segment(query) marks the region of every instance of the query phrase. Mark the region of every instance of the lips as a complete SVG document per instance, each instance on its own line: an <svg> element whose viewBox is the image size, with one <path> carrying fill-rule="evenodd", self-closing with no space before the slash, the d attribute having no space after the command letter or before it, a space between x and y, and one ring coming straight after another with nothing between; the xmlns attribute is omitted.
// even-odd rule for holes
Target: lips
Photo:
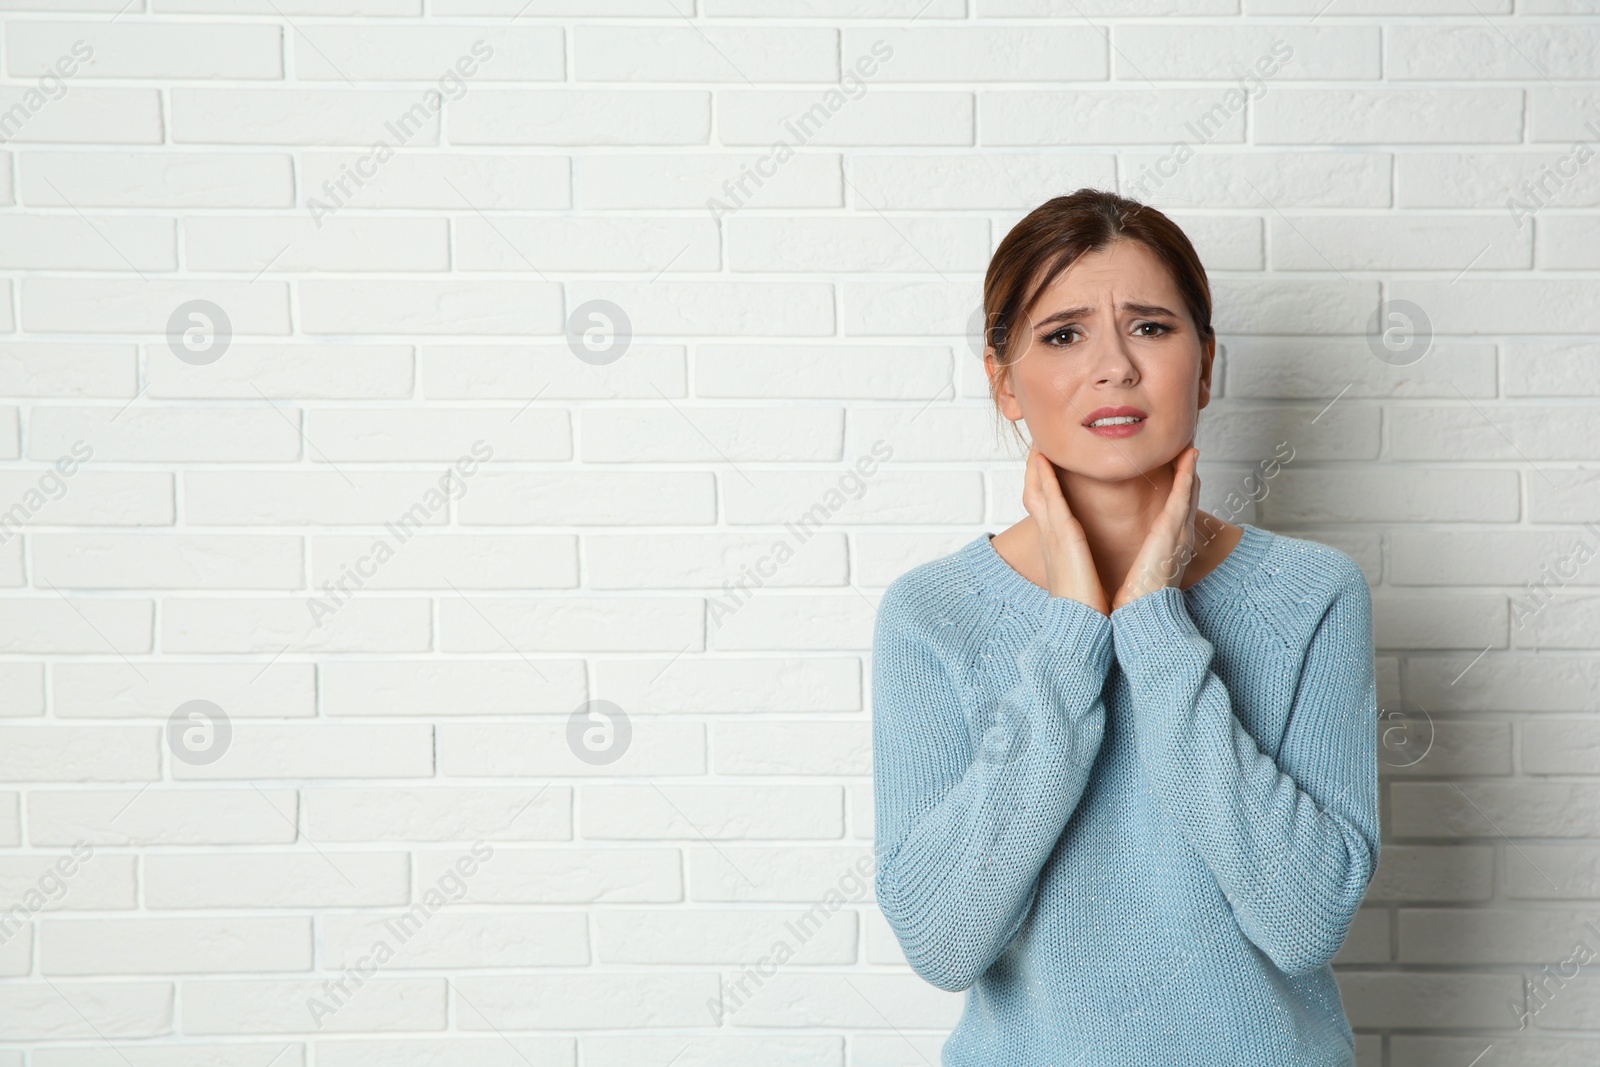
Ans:
<svg viewBox="0 0 1600 1067"><path fill-rule="evenodd" d="M1103 407L1093 410L1084 421L1083 425L1087 427L1096 421L1105 418L1131 416L1142 420L1148 418L1147 412L1131 406L1118 406L1116 407Z"/></svg>

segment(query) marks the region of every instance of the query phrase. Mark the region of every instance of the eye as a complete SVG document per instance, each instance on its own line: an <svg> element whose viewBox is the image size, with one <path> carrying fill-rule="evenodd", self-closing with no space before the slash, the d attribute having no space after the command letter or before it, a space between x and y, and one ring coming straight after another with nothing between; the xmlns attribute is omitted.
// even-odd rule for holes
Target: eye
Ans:
<svg viewBox="0 0 1600 1067"><path fill-rule="evenodd" d="M1069 338L1077 331L1077 327L1065 327L1044 336L1044 342L1056 347L1063 347L1068 343L1058 339L1065 337Z"/></svg>
<svg viewBox="0 0 1600 1067"><path fill-rule="evenodd" d="M1160 332L1153 334L1138 334L1145 337L1160 336L1172 332L1172 327L1162 323L1150 321L1140 323L1135 326L1136 331L1143 330L1148 327L1152 327Z"/></svg>

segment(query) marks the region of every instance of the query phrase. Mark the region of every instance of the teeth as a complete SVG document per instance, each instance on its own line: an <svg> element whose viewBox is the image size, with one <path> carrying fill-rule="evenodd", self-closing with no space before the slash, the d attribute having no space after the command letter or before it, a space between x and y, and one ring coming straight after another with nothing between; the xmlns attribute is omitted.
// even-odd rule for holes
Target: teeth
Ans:
<svg viewBox="0 0 1600 1067"><path fill-rule="evenodd" d="M1117 416L1115 417L1108 417L1092 422L1090 426L1095 427L1130 424L1142 421L1140 417L1130 416Z"/></svg>

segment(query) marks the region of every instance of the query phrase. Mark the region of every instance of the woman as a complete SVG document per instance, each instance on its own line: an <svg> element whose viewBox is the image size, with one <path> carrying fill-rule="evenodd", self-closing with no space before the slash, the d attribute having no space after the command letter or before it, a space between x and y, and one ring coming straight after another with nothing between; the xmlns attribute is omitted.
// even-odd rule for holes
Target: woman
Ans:
<svg viewBox="0 0 1600 1067"><path fill-rule="evenodd" d="M887 590L878 612L872 665L877 899L915 972L944 990L969 990L962 1018L943 1050L944 1067L1189 1064L1354 1065L1353 1038L1329 961L1339 950L1378 861L1377 706L1368 588L1357 564L1334 548L1197 512L1195 424L1208 402L1215 345L1208 281L1190 242L1164 214L1110 193L1083 189L1033 210L1001 242L985 278L986 366L999 412L1031 433L1022 500L1029 518L901 575Z"/></svg>

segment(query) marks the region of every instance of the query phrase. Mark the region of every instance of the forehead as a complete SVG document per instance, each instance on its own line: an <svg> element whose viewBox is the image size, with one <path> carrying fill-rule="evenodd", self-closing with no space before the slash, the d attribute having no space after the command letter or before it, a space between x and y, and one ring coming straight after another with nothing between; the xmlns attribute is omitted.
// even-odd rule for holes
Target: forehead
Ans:
<svg viewBox="0 0 1600 1067"><path fill-rule="evenodd" d="M1130 240L1118 240L1102 249L1086 253L1055 277L1039 295L1035 308L1071 303L1094 303L1110 294L1120 301L1174 306L1179 297L1175 282L1168 267L1143 243ZM1041 268L1035 279L1036 284L1047 268Z"/></svg>

